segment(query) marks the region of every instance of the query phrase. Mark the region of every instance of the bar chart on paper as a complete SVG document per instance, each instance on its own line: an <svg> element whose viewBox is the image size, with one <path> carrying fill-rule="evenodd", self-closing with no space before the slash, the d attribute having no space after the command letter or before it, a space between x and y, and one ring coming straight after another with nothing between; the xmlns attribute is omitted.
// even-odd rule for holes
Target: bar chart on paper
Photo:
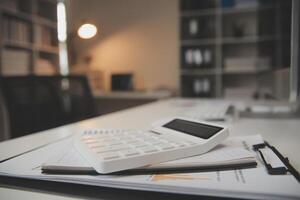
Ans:
<svg viewBox="0 0 300 200"><path fill-rule="evenodd" d="M153 175L148 179L153 182L168 181L183 181L200 180L211 180L213 179L207 176L191 174L155 174L157 175Z"/></svg>

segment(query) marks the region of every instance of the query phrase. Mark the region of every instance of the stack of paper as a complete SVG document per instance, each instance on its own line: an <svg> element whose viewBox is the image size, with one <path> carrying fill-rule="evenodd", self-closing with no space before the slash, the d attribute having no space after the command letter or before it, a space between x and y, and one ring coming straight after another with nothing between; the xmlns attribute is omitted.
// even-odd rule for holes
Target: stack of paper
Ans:
<svg viewBox="0 0 300 200"><path fill-rule="evenodd" d="M235 166L243 164L247 164L252 167L254 162L256 166L256 161L255 154L241 147L224 143L218 146L209 152L205 154L167 162L126 171L124 173L128 172L135 173L156 171L161 171L165 172L169 170L173 171L180 170L187 171L183 169L197 169L200 171L206 171L210 168L225 168L224 166ZM90 166L85 161L83 157L81 157L71 144L67 150L60 155L54 156L53 158L42 165L42 171L49 173L67 173L71 174L72 172L87 173L96 173L96 171Z"/></svg>
<svg viewBox="0 0 300 200"><path fill-rule="evenodd" d="M262 198L265 199L300 199L300 185L292 175L280 175L272 176L268 175L264 166L259 163L257 168L239 170L221 171L194 173L167 174L129 175L51 175L41 173L41 166L44 164L51 164L66 166L89 167L85 161L75 150L72 145L72 138L68 138L7 161L0 164L0 175L52 181L67 182L108 187L139 190L156 191L175 193L213 196L232 197L254 199ZM226 160L226 162L245 155L246 150L249 157L253 156L251 149L251 145L263 142L261 136L251 136L247 137L232 138L207 155L200 157L193 157L182 160L172 161L172 164L180 165L183 163L203 163L216 162L216 160L222 161ZM269 162L272 162L272 156L266 156Z"/></svg>

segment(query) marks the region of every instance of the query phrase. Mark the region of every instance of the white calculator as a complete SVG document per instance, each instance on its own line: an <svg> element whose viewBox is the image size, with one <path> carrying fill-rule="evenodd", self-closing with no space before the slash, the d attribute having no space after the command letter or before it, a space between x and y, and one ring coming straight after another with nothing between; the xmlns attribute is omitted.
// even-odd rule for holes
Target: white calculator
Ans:
<svg viewBox="0 0 300 200"><path fill-rule="evenodd" d="M87 130L75 136L74 143L75 147L96 171L101 174L105 174L144 166L201 154L207 152L227 138L229 134L228 129L215 124L183 118L173 118L158 126L154 127L151 131L131 130L115 130L95 129Z"/></svg>

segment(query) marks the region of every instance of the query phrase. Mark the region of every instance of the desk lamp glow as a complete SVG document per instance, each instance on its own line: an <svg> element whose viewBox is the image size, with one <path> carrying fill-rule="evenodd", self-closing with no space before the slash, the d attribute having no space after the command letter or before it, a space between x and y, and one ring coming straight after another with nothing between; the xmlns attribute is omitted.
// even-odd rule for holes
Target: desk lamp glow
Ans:
<svg viewBox="0 0 300 200"><path fill-rule="evenodd" d="M85 40L93 38L97 33L97 27L93 24L89 23L85 23L83 24L78 28L77 32L78 36L82 39L87 39ZM90 55L88 55L84 57L84 61L86 64L88 68L89 68L92 58L92 56Z"/></svg>
<svg viewBox="0 0 300 200"><path fill-rule="evenodd" d="M95 25L88 23L84 23L86 24L81 25L78 30L77 33L80 38L85 39L89 39L93 37L97 34L97 27Z"/></svg>

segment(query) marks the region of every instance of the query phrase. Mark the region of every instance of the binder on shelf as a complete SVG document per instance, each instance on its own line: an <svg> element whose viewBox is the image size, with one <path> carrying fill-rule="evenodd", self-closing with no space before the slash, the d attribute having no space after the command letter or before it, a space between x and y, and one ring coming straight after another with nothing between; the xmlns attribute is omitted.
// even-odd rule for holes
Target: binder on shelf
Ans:
<svg viewBox="0 0 300 200"><path fill-rule="evenodd" d="M214 64L214 51L212 47L206 45L204 46L191 46L183 47L182 52L182 64L183 68L203 69L212 68Z"/></svg>
<svg viewBox="0 0 300 200"><path fill-rule="evenodd" d="M216 32L214 25L216 20L214 16L202 17L204 16L190 17L185 17L185 15L182 19L181 24L182 39L203 39L212 38L215 36Z"/></svg>
<svg viewBox="0 0 300 200"><path fill-rule="evenodd" d="M182 82L182 95L188 97L186 96L193 97L212 97L214 94L215 87L214 83L215 81L213 76L207 75L184 75L181 80Z"/></svg>

